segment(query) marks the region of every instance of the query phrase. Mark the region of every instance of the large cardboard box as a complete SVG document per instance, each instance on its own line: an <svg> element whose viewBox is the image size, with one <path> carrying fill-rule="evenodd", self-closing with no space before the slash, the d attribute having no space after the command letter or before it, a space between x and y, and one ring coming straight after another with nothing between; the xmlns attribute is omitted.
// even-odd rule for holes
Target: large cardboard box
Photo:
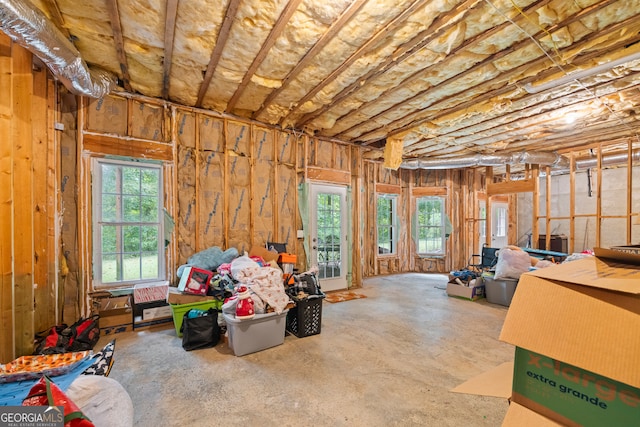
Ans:
<svg viewBox="0 0 640 427"><path fill-rule="evenodd" d="M596 256L522 274L499 339L516 346L514 363L512 401L531 411L566 426L640 425L640 323L640 256L608 250L596 249ZM510 408L504 424L510 426L522 425L519 417L510 412L519 410Z"/></svg>

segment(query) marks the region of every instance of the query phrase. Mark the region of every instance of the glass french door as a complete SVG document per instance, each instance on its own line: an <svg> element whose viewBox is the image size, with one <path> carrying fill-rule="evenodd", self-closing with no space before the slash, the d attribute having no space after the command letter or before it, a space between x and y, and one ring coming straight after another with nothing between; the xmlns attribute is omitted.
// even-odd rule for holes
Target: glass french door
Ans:
<svg viewBox="0 0 640 427"><path fill-rule="evenodd" d="M323 291L347 289L347 265L345 261L348 254L347 241L347 220L348 216L346 198L347 191L345 187L328 185L312 184L310 194L311 216L310 220L311 238L311 256L312 264L316 264L319 270L318 277Z"/></svg>

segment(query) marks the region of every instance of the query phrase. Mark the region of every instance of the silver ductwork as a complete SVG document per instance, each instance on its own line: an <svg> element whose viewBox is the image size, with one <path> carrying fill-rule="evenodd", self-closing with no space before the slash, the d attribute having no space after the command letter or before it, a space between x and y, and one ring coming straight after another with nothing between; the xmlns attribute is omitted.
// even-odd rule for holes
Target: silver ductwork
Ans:
<svg viewBox="0 0 640 427"><path fill-rule="evenodd" d="M626 163L629 157L628 152L619 152L619 153L603 155L601 162L603 167L608 166L618 165ZM584 159L577 159L575 162L575 170L583 170L593 168L597 168L597 158L586 158ZM640 162L640 150L636 150L631 153L632 162Z"/></svg>
<svg viewBox="0 0 640 427"><path fill-rule="evenodd" d="M16 43L24 47L42 60L65 87L74 94L96 98L101 98L110 92L116 81L114 74L101 70L90 70L73 44L65 38L61 31L52 24L43 13L28 2L23 0L0 0L0 29L5 33Z"/></svg>
<svg viewBox="0 0 640 427"><path fill-rule="evenodd" d="M443 158L413 159L403 161L399 168L410 169L451 169L472 167L479 166L500 166L518 164L538 164L560 169L567 169L569 166L569 159L556 153L548 152L531 152L525 151L517 153L493 154L488 155L478 154L466 156Z"/></svg>

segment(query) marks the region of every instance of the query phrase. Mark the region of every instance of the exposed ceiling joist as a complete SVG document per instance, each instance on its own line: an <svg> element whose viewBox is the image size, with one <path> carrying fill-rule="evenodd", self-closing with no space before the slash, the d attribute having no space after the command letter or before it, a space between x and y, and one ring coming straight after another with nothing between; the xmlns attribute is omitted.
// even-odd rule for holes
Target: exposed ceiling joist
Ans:
<svg viewBox="0 0 640 427"><path fill-rule="evenodd" d="M115 47L119 63L119 67L122 78L124 89L128 91L132 91L131 82L129 71L127 56L125 52L124 41L117 0L106 0Z"/></svg>
<svg viewBox="0 0 640 427"><path fill-rule="evenodd" d="M200 87L195 105L197 107L201 107L206 93L209 88L213 75L221 57L229 36L231 28L239 7L241 0L230 0L225 13L224 20L221 26L216 42L215 47L212 52L203 80Z"/></svg>
<svg viewBox="0 0 640 427"><path fill-rule="evenodd" d="M170 79L171 67L173 54L175 29L178 4L179 0L167 0L166 7L164 42L163 76L162 85L162 96L165 100L169 98Z"/></svg>

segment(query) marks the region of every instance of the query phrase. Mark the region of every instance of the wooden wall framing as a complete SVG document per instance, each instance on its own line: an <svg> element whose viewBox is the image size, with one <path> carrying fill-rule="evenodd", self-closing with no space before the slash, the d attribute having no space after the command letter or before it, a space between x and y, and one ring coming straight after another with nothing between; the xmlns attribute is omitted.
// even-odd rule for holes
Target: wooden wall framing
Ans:
<svg viewBox="0 0 640 427"><path fill-rule="evenodd" d="M57 162L57 141L53 128L56 111L56 87L45 66L26 50L12 42L7 35L0 33L0 85L2 92L0 99L0 319L2 326L0 330L0 363L9 362L18 355L31 354L33 347L34 332L47 328L58 319L58 281L57 268L58 246L57 237L59 230L57 218L58 207Z"/></svg>

